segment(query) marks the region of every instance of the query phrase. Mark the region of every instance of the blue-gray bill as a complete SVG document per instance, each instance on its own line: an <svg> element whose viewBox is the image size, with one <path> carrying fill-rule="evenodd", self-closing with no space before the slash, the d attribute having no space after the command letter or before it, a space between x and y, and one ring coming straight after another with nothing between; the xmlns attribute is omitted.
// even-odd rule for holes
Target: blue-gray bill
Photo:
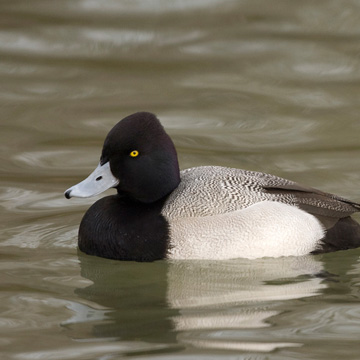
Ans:
<svg viewBox="0 0 360 360"><path fill-rule="evenodd" d="M71 187L65 191L65 197L69 199L72 197L78 197L82 198L91 197L99 194L110 188L116 187L119 183L119 180L113 176L110 167L109 162L102 165L100 163L95 170L83 181Z"/></svg>

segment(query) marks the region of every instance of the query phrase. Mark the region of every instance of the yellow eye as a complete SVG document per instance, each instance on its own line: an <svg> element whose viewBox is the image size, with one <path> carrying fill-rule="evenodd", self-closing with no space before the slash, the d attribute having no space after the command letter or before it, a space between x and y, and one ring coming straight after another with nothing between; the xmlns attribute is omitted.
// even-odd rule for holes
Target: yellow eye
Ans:
<svg viewBox="0 0 360 360"><path fill-rule="evenodd" d="M137 157L139 154L140 153L136 150L134 150L130 152L130 156L133 157Z"/></svg>

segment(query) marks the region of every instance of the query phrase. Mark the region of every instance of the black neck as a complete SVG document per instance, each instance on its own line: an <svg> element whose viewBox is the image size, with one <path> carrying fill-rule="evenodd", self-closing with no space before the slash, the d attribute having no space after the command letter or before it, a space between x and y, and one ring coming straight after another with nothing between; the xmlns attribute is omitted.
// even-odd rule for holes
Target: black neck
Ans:
<svg viewBox="0 0 360 360"><path fill-rule="evenodd" d="M147 204L136 201L124 196L115 195L102 198L90 207L84 216L80 225L79 232L79 246L80 250L88 254L108 258L120 260L151 261L165 258L167 253L169 240L169 230L167 221L161 214L161 209L166 199L166 197L154 203Z"/></svg>

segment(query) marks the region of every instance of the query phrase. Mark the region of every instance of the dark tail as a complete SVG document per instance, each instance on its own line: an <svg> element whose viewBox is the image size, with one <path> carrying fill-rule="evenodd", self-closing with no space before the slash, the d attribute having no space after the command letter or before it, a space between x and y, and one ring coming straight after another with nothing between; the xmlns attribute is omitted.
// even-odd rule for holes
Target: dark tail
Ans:
<svg viewBox="0 0 360 360"><path fill-rule="evenodd" d="M325 237L322 240L320 245L318 249L311 253L315 254L330 252L341 250L353 249L359 247L360 247L360 224L353 219L349 216L344 218L339 219L334 226L327 230Z"/></svg>

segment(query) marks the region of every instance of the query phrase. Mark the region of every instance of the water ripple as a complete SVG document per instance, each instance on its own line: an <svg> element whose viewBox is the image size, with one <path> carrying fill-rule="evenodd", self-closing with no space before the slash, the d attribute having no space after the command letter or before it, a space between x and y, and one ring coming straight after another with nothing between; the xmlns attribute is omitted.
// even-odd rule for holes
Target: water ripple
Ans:
<svg viewBox="0 0 360 360"><path fill-rule="evenodd" d="M2 246L15 246L19 248L28 248L35 249L39 247L47 247L76 248L77 244L76 240L78 231L77 227L69 229L67 225L59 226L52 223L43 223L39 224L15 226L14 228L9 228L5 230L4 235L5 239L1 243Z"/></svg>

